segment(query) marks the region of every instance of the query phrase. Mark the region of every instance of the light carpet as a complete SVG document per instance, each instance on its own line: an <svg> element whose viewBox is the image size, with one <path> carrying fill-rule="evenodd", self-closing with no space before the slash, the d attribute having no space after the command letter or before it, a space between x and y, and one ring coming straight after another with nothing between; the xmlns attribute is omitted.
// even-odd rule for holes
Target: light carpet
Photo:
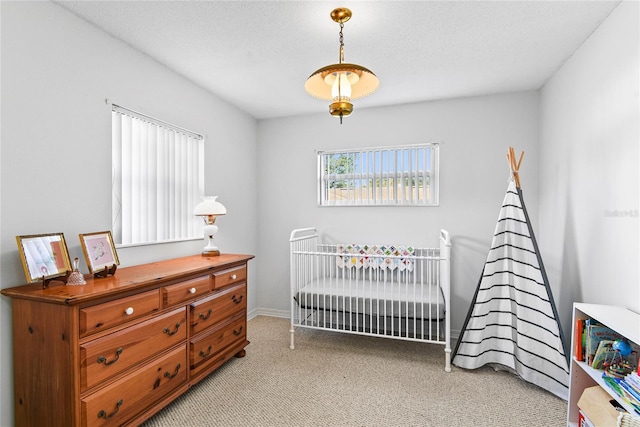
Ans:
<svg viewBox="0 0 640 427"><path fill-rule="evenodd" d="M490 426L528 426L545 427L566 426L567 405L565 401L504 371L496 371L487 367L474 370L464 370L454 366L451 373L444 372L444 353L443 346L298 328L296 332L296 349L289 350L289 321L281 318L258 316L248 322L248 338L251 342L244 358L234 358L145 423L144 427L205 426L435 426L439 427Z"/></svg>

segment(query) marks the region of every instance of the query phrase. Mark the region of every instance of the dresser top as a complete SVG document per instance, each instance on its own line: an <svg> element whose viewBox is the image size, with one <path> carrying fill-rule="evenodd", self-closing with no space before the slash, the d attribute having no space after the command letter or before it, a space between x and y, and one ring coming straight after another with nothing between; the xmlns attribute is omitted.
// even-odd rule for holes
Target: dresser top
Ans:
<svg viewBox="0 0 640 427"><path fill-rule="evenodd" d="M60 280L52 280L47 288L43 288L41 282L4 289L0 291L4 295L13 298L47 301L53 303L72 305L79 304L107 296L119 295L125 293L147 289L191 276L212 272L243 265L255 256L243 254L222 254L218 256L207 257L199 255L177 258L117 269L115 275L102 278L95 278L91 275L85 275L86 285L68 285Z"/></svg>

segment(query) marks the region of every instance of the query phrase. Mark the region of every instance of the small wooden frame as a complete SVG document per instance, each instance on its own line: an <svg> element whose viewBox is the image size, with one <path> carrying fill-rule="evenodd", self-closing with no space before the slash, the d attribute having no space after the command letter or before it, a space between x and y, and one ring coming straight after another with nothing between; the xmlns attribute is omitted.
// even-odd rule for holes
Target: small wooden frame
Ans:
<svg viewBox="0 0 640 427"><path fill-rule="evenodd" d="M27 281L31 283L42 281L43 288L48 287L50 281L55 278L68 276L71 271L71 264L66 244L63 233L51 233L47 234L16 236L18 247Z"/></svg>
<svg viewBox="0 0 640 427"><path fill-rule="evenodd" d="M114 275L119 264L119 261L112 236L110 231L103 231L84 234L79 234L79 236L86 262L90 273L97 277L107 277L109 274Z"/></svg>

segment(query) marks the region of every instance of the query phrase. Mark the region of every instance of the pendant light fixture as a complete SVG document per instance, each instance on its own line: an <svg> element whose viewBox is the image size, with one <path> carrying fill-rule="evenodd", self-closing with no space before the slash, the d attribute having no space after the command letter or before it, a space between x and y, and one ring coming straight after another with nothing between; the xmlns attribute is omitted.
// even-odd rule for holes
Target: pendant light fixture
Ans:
<svg viewBox="0 0 640 427"><path fill-rule="evenodd" d="M330 13L331 19L340 25L339 39L340 43L339 52L339 62L321 68L312 73L305 83L305 90L311 95L322 100L331 101L329 108L330 114L335 117L339 117L342 125L342 118L351 114L353 110L352 100L366 96L374 92L379 85L379 81L375 74L368 69L359 65L344 62L344 48L343 33L344 23L350 19L353 13L347 8L336 8Z"/></svg>

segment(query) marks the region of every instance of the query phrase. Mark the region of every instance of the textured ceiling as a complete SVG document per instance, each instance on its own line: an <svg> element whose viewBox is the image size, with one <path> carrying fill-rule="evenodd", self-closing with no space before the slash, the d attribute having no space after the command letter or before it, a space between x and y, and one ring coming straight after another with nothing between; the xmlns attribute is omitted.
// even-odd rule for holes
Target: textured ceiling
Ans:
<svg viewBox="0 0 640 427"><path fill-rule="evenodd" d="M311 97L304 90L304 81L316 69L338 61L338 25L328 16L332 8L346 6L352 10L354 17L344 27L345 61L360 64L372 70L380 78L380 88L372 95L354 102L354 114L362 108L467 96L539 89L546 81L579 47L621 1L235 1L54 1L62 6L259 119L314 113L329 112L327 103Z"/></svg>

